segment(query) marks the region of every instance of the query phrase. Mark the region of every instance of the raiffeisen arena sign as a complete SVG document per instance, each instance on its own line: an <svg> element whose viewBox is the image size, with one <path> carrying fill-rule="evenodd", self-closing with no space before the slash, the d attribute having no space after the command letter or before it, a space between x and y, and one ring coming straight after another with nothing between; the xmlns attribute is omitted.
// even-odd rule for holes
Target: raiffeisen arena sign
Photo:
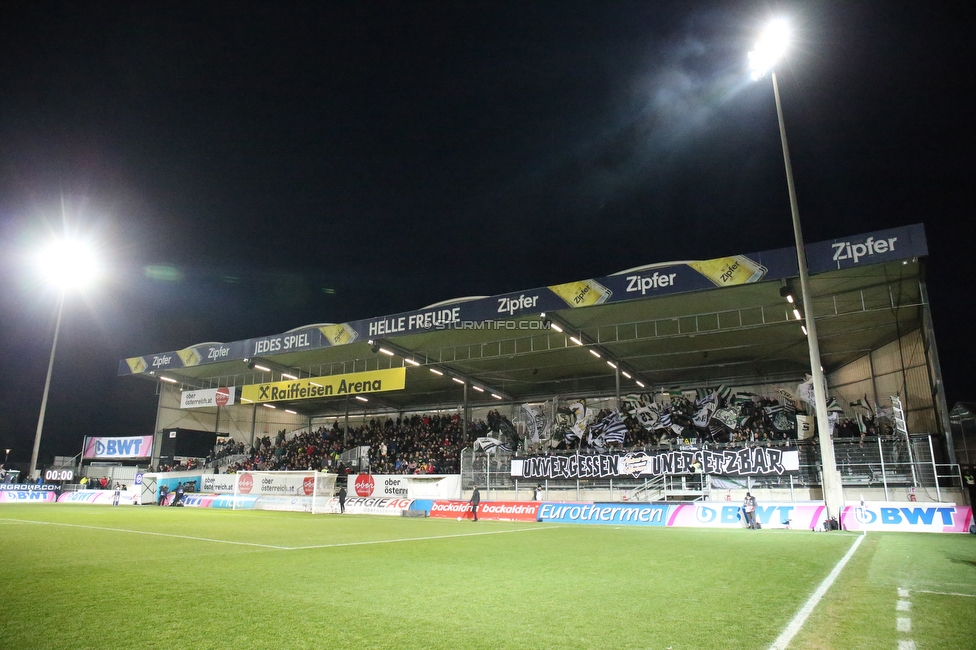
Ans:
<svg viewBox="0 0 976 650"><path fill-rule="evenodd" d="M264 383L243 386L241 392L241 402L262 403L280 401L290 401L339 396L351 396L405 389L405 367L379 370L301 379L295 380Z"/></svg>

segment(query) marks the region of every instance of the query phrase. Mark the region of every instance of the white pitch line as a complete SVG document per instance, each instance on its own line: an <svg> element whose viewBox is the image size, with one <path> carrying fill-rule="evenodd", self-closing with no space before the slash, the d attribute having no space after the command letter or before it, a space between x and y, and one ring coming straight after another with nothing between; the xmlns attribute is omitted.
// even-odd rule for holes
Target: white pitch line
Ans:
<svg viewBox="0 0 976 650"><path fill-rule="evenodd" d="M542 530L548 530L563 527L561 526L546 526L542 527L522 528L497 531L489 531L420 537L404 538L399 538L383 540L375 540L315 545L288 548L287 550L303 550L340 547L383 544L413 541L420 541L455 538L502 534Z"/></svg>
<svg viewBox="0 0 976 650"><path fill-rule="evenodd" d="M147 535L226 544L257 547L284 551L367 545L384 544L403 542L479 536L560 528L563 526L552 526L512 529L496 531L487 531L435 536L362 541L293 547L207 538L158 532L74 524L54 522L0 518L0 522L6 522L71 527L105 531Z"/></svg>
<svg viewBox="0 0 976 650"><path fill-rule="evenodd" d="M904 617L896 617L896 630L899 632L906 632L906 633L911 631L911 619Z"/></svg>
<svg viewBox="0 0 976 650"><path fill-rule="evenodd" d="M841 560L837 564L793 618L781 634L770 646L770 650L785 650L793 638L800 630L811 613L841 572L865 537L864 535L858 535L852 546Z"/></svg>
<svg viewBox="0 0 976 650"><path fill-rule="evenodd" d="M909 640L905 641L900 639L898 642L898 650L916 650L916 646L914 640Z"/></svg>
<svg viewBox="0 0 976 650"><path fill-rule="evenodd" d="M138 534L209 542L266 548L278 550L290 550L290 547L226 540L156 532L86 525L28 520L2 519L6 521L44 525L71 527L116 532Z"/></svg>
<svg viewBox="0 0 976 650"><path fill-rule="evenodd" d="M911 607L911 601L905 600L898 600L896 604L896 611L910 611Z"/></svg>
<svg viewBox="0 0 976 650"><path fill-rule="evenodd" d="M969 594L949 592L943 592L923 590L916 590L917 593L924 593L938 595L954 596L963 597L969 597L976 598L976 594Z"/></svg>

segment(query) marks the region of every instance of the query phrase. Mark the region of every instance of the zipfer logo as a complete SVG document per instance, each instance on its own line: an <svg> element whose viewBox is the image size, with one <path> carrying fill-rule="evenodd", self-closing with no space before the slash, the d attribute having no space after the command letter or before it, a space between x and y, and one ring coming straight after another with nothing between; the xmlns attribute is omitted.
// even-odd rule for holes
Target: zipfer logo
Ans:
<svg viewBox="0 0 976 650"><path fill-rule="evenodd" d="M522 294L517 298L498 298L499 306L497 312L512 315L517 311L535 307L539 296L526 296Z"/></svg>
<svg viewBox="0 0 976 650"><path fill-rule="evenodd" d="M862 243L840 242L832 244L834 252L833 261L850 260L857 264L862 257L894 251L897 237L875 240L873 236L868 238Z"/></svg>

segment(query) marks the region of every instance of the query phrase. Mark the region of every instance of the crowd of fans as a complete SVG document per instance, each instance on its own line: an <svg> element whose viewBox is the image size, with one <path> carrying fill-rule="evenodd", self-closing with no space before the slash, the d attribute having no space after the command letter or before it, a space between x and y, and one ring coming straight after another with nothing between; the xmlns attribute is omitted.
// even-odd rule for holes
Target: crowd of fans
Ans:
<svg viewBox="0 0 976 650"><path fill-rule="evenodd" d="M163 465L154 471L171 471L193 469L203 464L218 467L222 459L237 457L227 465L225 472L252 471L320 470L343 474L364 468L374 474L459 474L461 452L478 438L485 436L497 438L511 451L525 450L526 442L510 419L496 410L487 412L485 421L469 422L466 437L460 415L437 414L370 420L367 424L344 431L337 420L329 427L298 433L289 439L283 429L273 439L269 436L256 439L253 448L232 439L220 444L204 462L188 460L178 465ZM680 407L672 407L669 414L670 424L649 429L634 417L623 417L626 434L624 444L598 445L584 438L573 441L555 434L553 448L595 453L602 449L638 449L657 446L694 445L717 443L738 446L796 444L796 428L786 430L770 416L780 406L777 399L757 397L737 408L738 425L733 428L695 426L690 418L694 412L683 413ZM844 418L837 422L834 436L852 438L890 434L890 426L875 425L874 419L862 418L857 420ZM343 451L368 446L368 460L362 459L357 469L343 462ZM595 415L592 422L600 422L614 412L604 408Z"/></svg>
<svg viewBox="0 0 976 650"><path fill-rule="evenodd" d="M460 452L477 438L488 434L488 426L484 421L470 422L465 440L461 418L455 415L419 415L382 421L373 419L366 425L350 429L347 436L337 420L331 428L321 427L314 431L299 433L288 440L285 430L280 430L273 440L268 436L256 440L253 448L232 440L218 446L213 455L207 459L207 465L228 457L242 454L247 457L227 465L226 472L251 471L323 470L345 475L354 470L342 461L342 451L364 446L368 447L368 465L371 472L379 474L447 474L460 472Z"/></svg>

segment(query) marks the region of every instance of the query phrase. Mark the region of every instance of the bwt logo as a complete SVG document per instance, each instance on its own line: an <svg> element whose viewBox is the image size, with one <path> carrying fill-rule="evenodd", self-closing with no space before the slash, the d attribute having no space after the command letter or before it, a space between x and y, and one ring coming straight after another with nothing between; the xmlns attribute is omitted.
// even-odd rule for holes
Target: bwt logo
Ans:
<svg viewBox="0 0 976 650"><path fill-rule="evenodd" d="M97 456L140 456L142 441L139 437L134 439L108 439L104 442L100 440L96 441L95 450Z"/></svg>
<svg viewBox="0 0 976 650"><path fill-rule="evenodd" d="M169 365L173 357L164 354L164 355L153 356L152 367L157 368Z"/></svg>
<svg viewBox="0 0 976 650"><path fill-rule="evenodd" d="M877 514L867 508L861 507L856 507L854 511L855 518L859 523L867 525L872 524L877 520Z"/></svg>
<svg viewBox="0 0 976 650"><path fill-rule="evenodd" d="M717 513L714 509L706 507L700 507L696 509L696 518L703 523L710 523L716 520Z"/></svg>
<svg viewBox="0 0 976 650"><path fill-rule="evenodd" d="M537 304L538 296L526 296L523 294L516 298L498 298L499 306L497 312L512 315L517 311L524 309L534 308Z"/></svg>
<svg viewBox="0 0 976 650"><path fill-rule="evenodd" d="M837 261L851 259L856 265L861 257L884 253L895 250L895 244L897 237L876 240L872 237L870 237L862 243L840 242L832 244L834 251L833 260Z"/></svg>

